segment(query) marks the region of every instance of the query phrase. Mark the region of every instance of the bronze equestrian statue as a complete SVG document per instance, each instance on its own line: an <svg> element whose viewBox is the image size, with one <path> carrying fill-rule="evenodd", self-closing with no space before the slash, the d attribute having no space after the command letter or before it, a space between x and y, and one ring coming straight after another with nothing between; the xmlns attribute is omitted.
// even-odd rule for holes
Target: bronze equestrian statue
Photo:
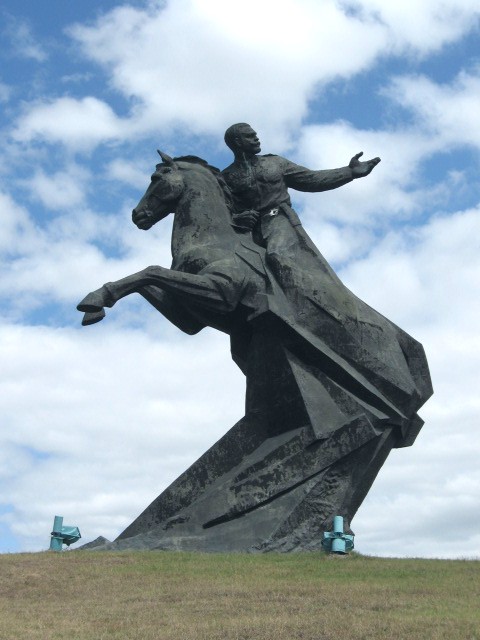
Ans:
<svg viewBox="0 0 480 640"><path fill-rule="evenodd" d="M381 159L360 162L361 153L354 156L347 167L314 172L277 155L260 155L260 143L251 126L241 123L228 128L224 138L236 158L222 173L195 155L173 159L163 153L146 192L131 215L138 228L147 230L172 212L174 216L171 269L155 265L89 293L77 308L85 314L83 324L98 322L119 299L136 291L185 333L193 335L208 325L230 335L232 356L247 378L245 416L138 516L116 540L98 547L109 549L171 549L215 551L319 550L323 532L331 528L333 516L342 515L348 526L392 448L410 446L424 423L416 413L433 392L423 346L357 297L343 285L305 231L291 204L288 188L312 192L334 189L369 174Z"/></svg>

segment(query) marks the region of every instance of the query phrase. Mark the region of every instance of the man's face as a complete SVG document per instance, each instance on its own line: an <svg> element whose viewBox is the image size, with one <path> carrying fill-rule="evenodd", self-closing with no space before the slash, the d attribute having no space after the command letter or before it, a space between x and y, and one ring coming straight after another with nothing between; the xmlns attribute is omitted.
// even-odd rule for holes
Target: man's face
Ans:
<svg viewBox="0 0 480 640"><path fill-rule="evenodd" d="M242 151L246 153L254 155L260 153L261 149L260 142L256 133L250 126L244 126L239 129L236 136L236 140L238 148Z"/></svg>

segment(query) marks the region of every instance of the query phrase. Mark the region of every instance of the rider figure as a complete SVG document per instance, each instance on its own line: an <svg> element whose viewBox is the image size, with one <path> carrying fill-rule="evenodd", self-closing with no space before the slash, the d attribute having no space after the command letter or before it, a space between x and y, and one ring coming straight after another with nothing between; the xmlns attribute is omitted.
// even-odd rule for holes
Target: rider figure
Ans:
<svg viewBox="0 0 480 640"><path fill-rule="evenodd" d="M356 178L367 176L381 159L377 158L364 162L359 161L362 153L355 154L348 166L336 169L313 171L292 162L280 156L270 154L258 155L261 151L260 142L255 131L247 123L238 123L229 127L225 134L225 143L234 152L235 160L231 165L223 170L222 174L232 193L235 209L233 217L234 227L240 230L250 230L255 228L254 237L264 245L268 228L272 226L272 220L281 212L295 226L302 224L292 207L288 191L288 187L307 192L318 192L334 189L344 185Z"/></svg>
<svg viewBox="0 0 480 640"><path fill-rule="evenodd" d="M266 249L266 263L286 296L298 311L298 321L308 323L308 318L318 318L318 307L322 308L328 315L346 324L358 318L358 310L355 297L346 289L306 232L292 207L288 187L307 192L320 192L340 187L357 178L367 176L380 161L378 157L362 163L359 159L363 153L356 154L347 166L335 169L313 171L276 155L258 155L261 149L257 135L250 125L241 122L228 128L225 134L225 141L234 154L236 160L221 173L231 192L234 205L231 224L241 233L252 231L254 241Z"/></svg>

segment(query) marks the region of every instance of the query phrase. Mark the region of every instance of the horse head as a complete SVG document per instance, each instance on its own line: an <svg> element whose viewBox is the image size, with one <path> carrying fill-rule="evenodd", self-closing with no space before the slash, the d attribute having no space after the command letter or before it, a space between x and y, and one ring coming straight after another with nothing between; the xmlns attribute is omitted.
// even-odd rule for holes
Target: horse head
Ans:
<svg viewBox="0 0 480 640"><path fill-rule="evenodd" d="M177 204L184 190L184 181L180 170L176 162L169 156L158 150L158 152L162 159L162 163L157 164L154 172L151 176L151 181L149 186L137 205L132 212L132 219L138 228L146 230L175 210Z"/></svg>

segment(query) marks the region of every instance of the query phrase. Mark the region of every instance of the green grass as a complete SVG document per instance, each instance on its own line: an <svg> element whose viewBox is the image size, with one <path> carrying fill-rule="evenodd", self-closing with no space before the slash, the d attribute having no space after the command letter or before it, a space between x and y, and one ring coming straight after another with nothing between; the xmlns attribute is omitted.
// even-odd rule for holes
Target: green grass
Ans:
<svg viewBox="0 0 480 640"><path fill-rule="evenodd" d="M72 552L63 553L9 554L0 556L0 640L118 640L224 640L334 640L416 639L480 640L480 562L435 560L370 558L352 554L346 557L328 556L318 553L249 555L203 554L164 552Z"/></svg>

